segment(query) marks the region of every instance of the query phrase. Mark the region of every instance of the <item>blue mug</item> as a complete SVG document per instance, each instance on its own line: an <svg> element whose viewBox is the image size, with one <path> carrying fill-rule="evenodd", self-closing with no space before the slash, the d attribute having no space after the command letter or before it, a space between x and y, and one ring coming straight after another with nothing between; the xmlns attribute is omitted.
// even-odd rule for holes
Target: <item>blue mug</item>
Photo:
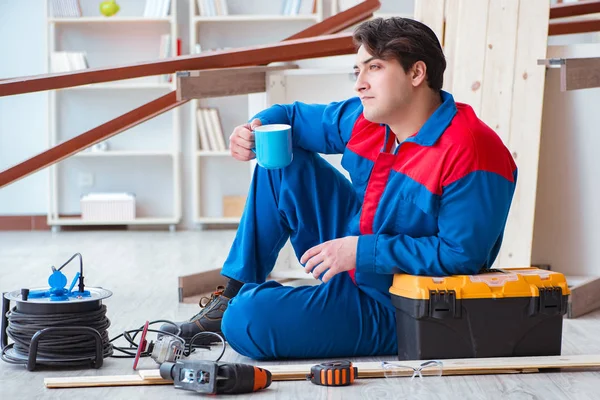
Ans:
<svg viewBox="0 0 600 400"><path fill-rule="evenodd" d="M259 126L254 129L255 147L253 150L255 152L257 163L262 167L268 169L277 169L286 167L292 162L293 158L291 130L291 126L284 124L271 124L267 125Z"/></svg>

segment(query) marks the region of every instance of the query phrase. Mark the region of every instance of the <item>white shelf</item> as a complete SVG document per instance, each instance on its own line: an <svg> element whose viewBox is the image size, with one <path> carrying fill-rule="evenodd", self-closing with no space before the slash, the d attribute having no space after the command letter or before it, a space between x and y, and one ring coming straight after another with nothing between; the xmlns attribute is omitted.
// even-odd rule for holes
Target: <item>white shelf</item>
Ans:
<svg viewBox="0 0 600 400"><path fill-rule="evenodd" d="M193 18L193 21L197 23L202 22L223 22L227 21L234 22L250 22L273 21L318 21L319 19L318 15L312 14L306 15L238 15L216 16L197 16Z"/></svg>
<svg viewBox="0 0 600 400"><path fill-rule="evenodd" d="M48 23L59 24L72 24L105 23L170 23L175 20L171 17L154 18L138 17L78 17L72 18L48 18Z"/></svg>
<svg viewBox="0 0 600 400"><path fill-rule="evenodd" d="M196 152L197 157L220 157L231 156L231 154L229 150L225 151L211 151L201 150Z"/></svg>
<svg viewBox="0 0 600 400"><path fill-rule="evenodd" d="M241 218L237 217L200 217L195 219L196 224L197 223L206 224L211 224L215 225L220 224L239 224Z"/></svg>
<svg viewBox="0 0 600 400"><path fill-rule="evenodd" d="M109 150L103 151L84 150L61 163L50 167L48 222L55 229L62 225L168 225L172 231L182 218L180 110L174 109L162 115L131 127L110 140ZM50 72L52 53L56 51L84 52L91 68L107 65L133 64L160 57L162 35L169 34L172 54L176 51L180 35L177 16L178 0L170 0L169 15L164 17L143 17L145 2L140 0L120 0L121 14L109 18L98 14L98 3L86 0L81 2L83 17L55 17L50 14L52 0L45 0L47 17L44 21L48 32L47 67ZM127 79L111 82L84 85L48 92L49 130L48 145L55 145L128 112L176 88L176 81L166 82L161 76ZM137 194L141 208L138 213L144 216L129 221L89 221L81 219L79 199L84 192L109 192L128 191Z"/></svg>
<svg viewBox="0 0 600 400"><path fill-rule="evenodd" d="M191 178L193 213L192 222L201 225L224 225L239 224L240 218L222 217L226 196L247 196L256 162L238 162L232 157L229 149L222 151L209 151L204 145L203 150L199 150L201 140L198 134L197 108L218 108L223 132L228 135L236 126L246 123L248 118L264 108L266 93L255 93L244 96L225 96L217 98L193 99L189 107L189 125L192 129L192 144L188 150L192 164ZM198 44L202 50L259 46L265 43L277 42L317 23L323 20L323 0L301 0L298 15L283 15L281 12L282 0L257 0L229 1L228 6L229 15L201 15L198 1L189 0L189 41L192 53L196 52L194 44ZM256 110L253 104L262 104ZM353 73L350 67L344 72ZM260 23L269 25L267 30Z"/></svg>
<svg viewBox="0 0 600 400"><path fill-rule="evenodd" d="M125 90L142 89L173 89L173 84L166 82L164 83L121 83L123 84L115 83L92 84L60 89L58 89L62 91L77 90L120 90L127 89Z"/></svg>
<svg viewBox="0 0 600 400"><path fill-rule="evenodd" d="M172 152L166 151L151 151L133 150L129 151L121 150L115 150L113 151L109 150L104 151L85 151L75 154L74 157L137 157L141 156L146 157L151 157L155 156L164 157L170 157L174 155Z"/></svg>
<svg viewBox="0 0 600 400"><path fill-rule="evenodd" d="M178 223L178 219L172 218L139 217L133 220L121 221L102 221L84 220L79 217L62 217L58 218L48 220L49 225L66 225L70 226L85 225L155 225L174 224Z"/></svg>

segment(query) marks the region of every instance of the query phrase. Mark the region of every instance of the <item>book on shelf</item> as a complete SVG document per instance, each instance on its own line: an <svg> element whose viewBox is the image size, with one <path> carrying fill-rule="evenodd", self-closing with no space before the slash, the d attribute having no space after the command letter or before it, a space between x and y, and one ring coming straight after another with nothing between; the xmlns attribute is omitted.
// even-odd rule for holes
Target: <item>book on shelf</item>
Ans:
<svg viewBox="0 0 600 400"><path fill-rule="evenodd" d="M199 145L197 150L208 151L226 151L227 147L218 111L216 108L199 108L196 110L197 132Z"/></svg>
<svg viewBox="0 0 600 400"><path fill-rule="evenodd" d="M168 17L170 13L169 11L170 7L170 0L146 0L146 2L143 16L146 18L161 18Z"/></svg>
<svg viewBox="0 0 600 400"><path fill-rule="evenodd" d="M225 16L229 14L227 0L197 0L197 4L200 16Z"/></svg>
<svg viewBox="0 0 600 400"><path fill-rule="evenodd" d="M59 51L57 52L52 52L50 56L50 71L53 73L74 71L89 68L86 57L86 52L75 52Z"/></svg>
<svg viewBox="0 0 600 400"><path fill-rule="evenodd" d="M59 18L77 18L82 16L81 6L80 5L79 0L51 0L50 4L51 6L51 13L52 17Z"/></svg>

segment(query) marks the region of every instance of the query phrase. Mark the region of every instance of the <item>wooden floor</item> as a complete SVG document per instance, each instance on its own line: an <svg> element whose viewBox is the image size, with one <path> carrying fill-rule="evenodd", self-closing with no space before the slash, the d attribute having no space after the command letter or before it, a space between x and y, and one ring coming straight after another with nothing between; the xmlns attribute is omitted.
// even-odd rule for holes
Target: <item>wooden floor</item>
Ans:
<svg viewBox="0 0 600 400"><path fill-rule="evenodd" d="M186 319L198 310L197 306L179 304L177 296L177 277L222 265L234 235L233 231L164 232L160 231L116 231L74 232L0 232L0 291L11 291L26 287L45 286L52 265L59 266L77 251L83 255L86 283L91 286L108 288L115 294L105 302L112 325L109 329L111 338L124 330L139 327L147 320L162 319L179 320ZM352 387L338 388L319 387L308 382L276 382L268 389L260 393L261 398L354 399L575 399L600 399L600 372L596 371L530 374L426 378L412 382L407 378L360 380ZM29 372L23 367L0 362L0 398L121 399L145 398L152 399L194 396L191 392L180 391L167 386L67 389L46 389L43 384L43 377L132 374L132 360L109 358L100 370L41 371ZM574 320L564 320L563 354L600 354L600 311ZM254 363L240 356L229 349L224 357L225 361ZM70 280L79 266L72 263L63 270ZM150 359L143 359L140 368L156 368L156 364ZM356 359L356 361L368 361L373 359ZM251 396L235 396L242 399Z"/></svg>

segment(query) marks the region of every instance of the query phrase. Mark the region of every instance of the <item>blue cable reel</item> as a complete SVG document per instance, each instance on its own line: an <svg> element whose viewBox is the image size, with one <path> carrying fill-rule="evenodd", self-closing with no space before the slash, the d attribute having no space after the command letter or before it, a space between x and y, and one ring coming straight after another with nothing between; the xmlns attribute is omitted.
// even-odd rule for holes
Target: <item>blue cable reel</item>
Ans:
<svg viewBox="0 0 600 400"><path fill-rule="evenodd" d="M52 266L52 272L48 278L48 287L24 288L10 292L3 293L0 320L0 344L2 360L15 364L26 364L28 370L33 371L38 363L50 366L64 365L73 366L89 364L98 369L103 365L103 358L112 354L112 345L107 342L106 328L111 324L105 316L106 308L101 302L112 295L111 291L98 287L84 287L83 262L81 253L76 253L58 269ZM64 355L61 349L69 344L64 340L71 337L88 337L90 342L83 345L87 350L79 355ZM80 262L80 267L67 288L68 278L61 270L78 255ZM38 355L38 346L44 346L43 355ZM9 335L14 343L8 344ZM15 308L10 308L12 301ZM14 337L9 334L12 329ZM32 329L35 333L31 337ZM30 336L27 340L22 338Z"/></svg>

